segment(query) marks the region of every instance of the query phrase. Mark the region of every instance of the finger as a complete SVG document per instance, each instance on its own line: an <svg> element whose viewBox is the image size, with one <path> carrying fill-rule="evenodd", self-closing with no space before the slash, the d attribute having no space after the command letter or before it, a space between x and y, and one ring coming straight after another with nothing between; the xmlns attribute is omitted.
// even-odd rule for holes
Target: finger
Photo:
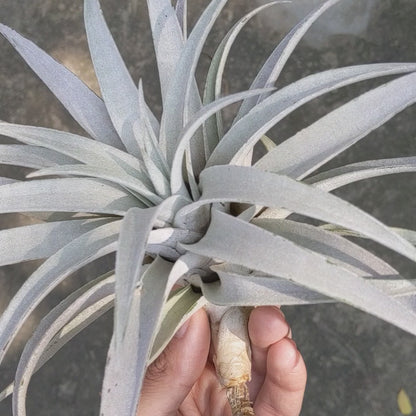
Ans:
<svg viewBox="0 0 416 416"><path fill-rule="evenodd" d="M151 365L147 371L142 390L137 416L157 415L164 416L176 415L179 407L201 374L205 366L208 354L210 342L210 333L208 320L205 310L200 310L192 316L176 334L160 357Z"/></svg>
<svg viewBox="0 0 416 416"><path fill-rule="evenodd" d="M255 402L254 409L257 416L298 416L301 409L307 378L306 368L303 359L294 342L287 338L285 338L270 346L267 357L267 373L265 379L264 384L260 390Z"/></svg>
<svg viewBox="0 0 416 416"><path fill-rule="evenodd" d="M267 358L268 348L285 337L290 333L290 328L280 308L272 306L256 307L251 313L249 320L248 327L251 344L252 354L252 380L249 387L250 391L250 397L254 399L263 384L267 368Z"/></svg>

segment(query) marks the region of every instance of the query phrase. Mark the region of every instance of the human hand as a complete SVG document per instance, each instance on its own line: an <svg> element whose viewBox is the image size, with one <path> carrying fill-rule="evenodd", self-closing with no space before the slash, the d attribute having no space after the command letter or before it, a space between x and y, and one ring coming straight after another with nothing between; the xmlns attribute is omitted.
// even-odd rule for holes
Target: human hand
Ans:
<svg viewBox="0 0 416 416"><path fill-rule="evenodd" d="M231 412L224 389L219 384L209 352L210 344L210 329L207 315L204 310L200 310L179 330L164 352L149 368L146 374L137 416L231 416ZM252 352L252 378L249 384L250 395L256 416L299 416L306 382L306 369L303 359L291 337L290 328L279 308L269 306L255 308L251 313L248 326Z"/></svg>

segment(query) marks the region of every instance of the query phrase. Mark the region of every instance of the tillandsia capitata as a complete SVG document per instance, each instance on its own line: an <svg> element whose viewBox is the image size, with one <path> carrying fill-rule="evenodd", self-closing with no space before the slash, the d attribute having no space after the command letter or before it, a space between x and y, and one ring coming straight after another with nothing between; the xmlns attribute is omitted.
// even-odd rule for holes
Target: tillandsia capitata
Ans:
<svg viewBox="0 0 416 416"><path fill-rule="evenodd" d="M248 21L271 7L281 7L282 0L269 2L241 17L219 43L208 70L201 97L194 75L205 42L227 0L211 0L192 29L188 30L186 0L146 0L158 68L163 110L159 120L146 103L142 81L134 83L106 24L98 0L83 1L88 44L102 96L95 95L84 82L33 43L3 24L0 31L86 132L83 136L53 129L0 122L0 134L15 139L19 144L0 144L0 163L32 169L25 180L0 177L0 213L20 212L35 219L37 223L0 231L0 266L36 259L45 259L14 296L0 318L0 363L30 313L57 285L81 267L110 253L117 253L114 267L75 291L46 315L27 343L19 361L14 382L0 394L0 400L13 393L13 415L26 416L26 394L31 377L57 350L114 305L114 332L109 349L102 391L100 416L135 416L146 367L158 357L180 326L202 306L210 310L217 371L235 414L253 414L245 383L250 379L250 348L247 332L247 308L260 305L293 305L341 301L349 304L416 335L415 285L384 260L348 238L370 239L416 262L416 231L388 226L330 191L370 177L416 171L416 156L363 161L315 173L319 168L416 101L416 63L365 64L331 69L304 77L277 90L274 85L292 52L314 21L341 0L327 0L298 23L273 50L248 90L223 96L222 86L224 70L231 47ZM389 80L335 109L279 144L265 135L284 118L316 97L358 82L388 76ZM234 103L241 103L229 127L222 122L222 110ZM254 161L253 149L257 144L264 154ZM314 218L319 225L312 225L301 218Z"/></svg>

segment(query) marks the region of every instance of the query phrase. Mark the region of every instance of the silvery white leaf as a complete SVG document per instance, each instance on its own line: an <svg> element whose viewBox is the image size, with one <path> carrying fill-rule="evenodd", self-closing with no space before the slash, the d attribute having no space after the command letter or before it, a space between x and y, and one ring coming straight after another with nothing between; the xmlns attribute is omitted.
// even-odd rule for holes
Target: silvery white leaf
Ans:
<svg viewBox="0 0 416 416"><path fill-rule="evenodd" d="M256 8L241 18L228 32L219 45L213 57L207 74L204 91L203 104L206 105L221 97L221 89L225 65L227 61L229 53L239 33L252 17L256 16L259 12L269 7L286 1L273 1ZM204 124L205 138L204 142L205 146L205 156L207 160L223 135L222 126L221 114L218 113L214 116L209 118Z"/></svg>
<svg viewBox="0 0 416 416"><path fill-rule="evenodd" d="M67 165L42 169L31 173L26 176L29 178L38 178L38 177L55 175L64 176L69 175L91 177L108 181L116 184L131 190L155 204L159 204L162 200L158 195L148 189L141 181L119 169L113 169L108 166L94 166L77 164L79 165Z"/></svg>
<svg viewBox="0 0 416 416"><path fill-rule="evenodd" d="M206 304L206 299L203 298L200 293L195 292L189 285L180 289L170 296L163 308L161 313L159 329L153 344L151 354L149 360L149 365L156 359L165 348L176 332L192 315Z"/></svg>
<svg viewBox="0 0 416 416"><path fill-rule="evenodd" d="M408 72L416 69L415 64L371 64L333 69L305 77L279 90L260 103L230 128L214 151L206 166L231 163L236 163L249 152L261 137L272 127L286 116L307 102L323 94L347 85L371 78ZM375 89L346 104L345 111L352 115L353 111L361 114L361 119L369 108L375 108L376 103L384 99L385 105L379 116L380 121L372 129L386 121L414 101L413 81L414 75L407 75ZM265 155L256 165L266 170L277 169L278 163L273 158L277 153L284 159L290 150L284 151L285 157L281 154L289 142L287 139L279 148ZM310 147L310 142L302 141L294 141L290 139L292 151L296 145L296 150L286 162L284 166L290 166L295 163L295 155L307 153ZM341 120L337 120L337 123L350 123L345 117ZM377 117L373 113L371 118ZM367 125L371 125L370 118ZM402 95L401 90L406 90Z"/></svg>
<svg viewBox="0 0 416 416"><path fill-rule="evenodd" d="M16 182L20 182L12 178L4 177L0 177L0 186L11 184Z"/></svg>
<svg viewBox="0 0 416 416"><path fill-rule="evenodd" d="M248 96L249 96L258 94L265 90L252 90L233 94L219 99L203 107L192 119L182 131L178 139L178 143L172 163L171 176L171 190L172 194L181 193L186 195L187 193L182 172L183 159L188 145L194 134L203 123L211 116L227 106Z"/></svg>
<svg viewBox="0 0 416 416"><path fill-rule="evenodd" d="M201 238L201 234L197 233L184 229L175 228L169 227L164 227L166 228L153 229L150 234L148 240L148 244L156 244L165 245L176 249L178 242L188 242L195 241L200 238Z"/></svg>
<svg viewBox="0 0 416 416"><path fill-rule="evenodd" d="M194 76L199 57L206 39L215 21L227 0L212 0L203 13L194 27L183 48L183 52L175 67L169 86L164 103L164 110L162 116L161 124L160 141L162 148L166 148L168 162L171 163L177 146L179 135L183 127L187 124L189 119L198 111L200 106L194 99L195 94ZM198 136L191 145L192 163L196 176L202 170L205 164L204 145Z"/></svg>
<svg viewBox="0 0 416 416"><path fill-rule="evenodd" d="M355 163L326 171L303 180L303 182L313 185L328 192L348 184L364 179L397 173L412 172L416 170L416 157L408 157L406 158L397 158L374 160ZM292 213L288 210L268 208L261 213L260 217L265 218L286 218Z"/></svg>
<svg viewBox="0 0 416 416"><path fill-rule="evenodd" d="M159 210L158 207L145 209L132 208L127 212L123 219L119 239L119 248L116 255L116 275L115 298L115 309L114 340L116 349L122 344L131 311L134 293L134 289L142 277L141 270L149 235L152 229Z"/></svg>
<svg viewBox="0 0 416 416"><path fill-rule="evenodd" d="M0 133L30 145L36 145L47 148L85 163L94 166L106 166L120 170L124 170L128 173L138 177L145 182L146 178L142 171L142 167L139 160L125 152L87 138L66 132L51 129L0 122Z"/></svg>
<svg viewBox="0 0 416 416"><path fill-rule="evenodd" d="M13 339L29 315L42 300L63 280L72 273L92 261L116 250L120 221L116 221L96 228L73 240L50 257L28 278L10 302L0 319L0 362L2 361Z"/></svg>
<svg viewBox="0 0 416 416"><path fill-rule="evenodd" d="M75 292L54 308L44 317L27 343L20 358L15 377L15 385L18 386L13 395L13 414L17 416L26 416L26 397L27 391L31 378L35 371L40 368L41 361L55 335L69 322L77 315L81 314L91 306L96 307L97 303L104 304L108 303L107 298L111 296L114 291L114 275L110 276L103 276L91 282Z"/></svg>
<svg viewBox="0 0 416 416"><path fill-rule="evenodd" d="M277 80L287 61L302 38L316 20L328 9L341 0L328 0L314 10L297 24L290 31L278 45L274 50L260 70L249 89L265 88L273 86ZM270 93L266 93L258 97L252 97L244 100L236 117L235 122L245 115L258 103L267 97Z"/></svg>
<svg viewBox="0 0 416 416"><path fill-rule="evenodd" d="M292 281L275 276L271 276L258 274L244 274L236 272L230 269L227 264L221 264L211 268L218 274L220 281L209 283L202 283L201 288L204 295L208 301L217 305L240 306L285 305L297 305L327 303L335 302L335 300L302 286L296 284ZM398 301L403 301L412 296L416 296L416 287L415 282L407 279L383 279L378 278L367 280L377 288L390 296L394 296Z"/></svg>
<svg viewBox="0 0 416 416"><path fill-rule="evenodd" d="M175 8L176 15L180 26L181 27L183 39L186 40L187 36L187 0L177 0L177 2Z"/></svg>
<svg viewBox="0 0 416 416"><path fill-rule="evenodd" d="M0 24L0 31L12 45L32 69L42 80L45 84L61 102L77 122L94 138L102 142L120 149L125 149L117 133L114 128L103 101L98 97L75 75L64 66L60 64L33 43L20 35L16 32L4 25Z"/></svg>
<svg viewBox="0 0 416 416"><path fill-rule="evenodd" d="M394 231L396 232L412 244L416 246L416 231L402 228L393 227Z"/></svg>
<svg viewBox="0 0 416 416"><path fill-rule="evenodd" d="M412 172L416 172L416 157L405 157L403 158L396 158L373 160L355 163L326 171L312 177L305 179L304 182L318 187L328 192L348 184L365 179L370 178L397 173Z"/></svg>
<svg viewBox="0 0 416 416"><path fill-rule="evenodd" d="M137 285L142 286L142 279L147 275L141 273L143 261L147 246L149 242L155 242L155 234L156 230L152 232L159 215L165 209L169 209L170 206L178 197L171 197L161 203L159 206L147 209L132 208L126 214L123 220L119 240L119 247L116 258L115 312L114 337L114 344L116 349L120 347L126 334L126 330L132 311L134 289ZM155 265L157 268L160 260Z"/></svg>
<svg viewBox="0 0 416 416"><path fill-rule="evenodd" d="M332 222L357 231L415 261L416 261L416 249L407 241L376 219L348 202L317 188L307 185L285 176L259 170L251 167L231 166L215 166L202 171L200 178L200 186L202 190L202 195L200 200L181 209L176 216L176 220L179 225L181 220L186 221L186 216L201 205L217 202L237 202L272 207L280 207L327 222Z"/></svg>
<svg viewBox="0 0 416 416"><path fill-rule="evenodd" d="M325 230L341 235L353 237L366 238L366 236L356 231L349 230L334 224L325 224L318 227ZM416 245L416 231L397 227L390 227L392 231L393 231L411 243L411 244Z"/></svg>
<svg viewBox="0 0 416 416"><path fill-rule="evenodd" d="M157 166L161 172L168 176L169 174L169 168L166 159L159 146L158 139L151 125L151 121L146 111L143 111L146 105L143 90L142 82L140 79L138 88L140 111L140 119L136 121L133 127L134 128L138 126L138 130L134 131L142 152L148 153L152 160Z"/></svg>
<svg viewBox="0 0 416 416"><path fill-rule="evenodd" d="M91 56L103 98L113 124L128 152L133 155L139 156L139 150L136 142L133 136L132 123L139 117L138 110L139 106L137 89L119 52L111 34L105 22L100 5L98 0L84 0L84 16L88 42ZM153 119L155 117L149 114Z"/></svg>
<svg viewBox="0 0 416 416"><path fill-rule="evenodd" d="M416 313L404 304L386 294L361 277L329 261L326 257L301 247L286 239L226 214L213 210L210 225L204 237L194 245L186 245L185 248L194 253L218 259L272 275L277 275L342 302L344 302L391 323L408 332L416 335ZM281 253L285 253L285 261L281 261Z"/></svg>
<svg viewBox="0 0 416 416"><path fill-rule="evenodd" d="M76 163L75 160L52 150L47 149L37 146L25 145L12 144L8 145L0 145L0 164L12 165L38 169L53 166Z"/></svg>
<svg viewBox="0 0 416 416"><path fill-rule="evenodd" d="M137 205L137 199L118 187L101 180L80 178L61 178L57 179L48 179L19 182L2 185L0 188L0 213L48 211L103 213L117 215L123 215L128 209Z"/></svg>
<svg viewBox="0 0 416 416"><path fill-rule="evenodd" d="M147 0L148 10L152 33L154 47L158 69L163 103L165 102L167 91L178 61L181 55L184 43L183 37L181 32L181 28L170 0L161 0L157 1L151 0Z"/></svg>
<svg viewBox="0 0 416 416"><path fill-rule="evenodd" d="M141 279L141 290L136 291L129 316L124 338L120 344L116 343L115 334L113 336L108 353L102 391L100 415L107 416L121 415L130 416L135 416L143 380L145 372L161 311L166 298L166 289L172 264L158 257L144 273ZM151 297L145 294L152 293Z"/></svg>
<svg viewBox="0 0 416 416"><path fill-rule="evenodd" d="M166 162L162 160L164 156L158 152L157 143L153 143L151 136L152 130L143 118L140 119L133 123L133 133L138 143L140 149L141 159L145 168L146 173L156 193L163 198L169 197L170 192L170 188L166 173L167 169L164 167L167 166Z"/></svg>
<svg viewBox="0 0 416 416"><path fill-rule="evenodd" d="M263 157L255 166L265 170L274 171L300 179L312 172L329 160L364 137L373 130L416 101L416 72L401 77L378 87L339 107L285 141ZM379 105L382 101L383 105Z"/></svg>
<svg viewBox="0 0 416 416"><path fill-rule="evenodd" d="M340 263L344 267L362 276L380 276L399 275L398 271L372 253L344 238L314 226L287 220L263 219L253 219L252 223L262 228L279 235L301 246L325 256L332 261Z"/></svg>
<svg viewBox="0 0 416 416"><path fill-rule="evenodd" d="M6 229L0 231L0 266L12 264L30 260L43 259L52 255L61 248L86 232L91 230L110 221L107 219L93 219L91 220L72 220L31 225Z"/></svg>
<svg viewBox="0 0 416 416"><path fill-rule="evenodd" d="M211 267L217 274L220 280L216 282L201 284L201 289L204 296L210 303L223 306L227 305L238 306L290 305L314 304L334 302L332 299L317 292L298 285L288 280L282 278L257 274L253 275L237 273L220 265Z"/></svg>

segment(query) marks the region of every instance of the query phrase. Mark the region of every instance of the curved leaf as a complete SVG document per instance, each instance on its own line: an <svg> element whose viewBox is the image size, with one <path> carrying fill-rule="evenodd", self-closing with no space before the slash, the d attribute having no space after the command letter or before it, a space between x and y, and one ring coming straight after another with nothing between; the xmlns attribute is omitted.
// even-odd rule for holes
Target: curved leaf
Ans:
<svg viewBox="0 0 416 416"><path fill-rule="evenodd" d="M214 151L206 166L231 163L236 163L248 153L261 137L272 127L282 119L305 103L321 95L347 85L364 80L387 75L392 75L411 71L416 69L415 64L373 64L340 68L322 72L306 77L279 90L263 101L230 128ZM415 74L410 74L376 88L334 111L343 111L352 119L356 113L360 113L360 118L354 119L354 123L344 118L336 120L336 126L342 125L361 127L361 123L365 124L368 132L377 127L403 109L413 103L415 99L414 82ZM307 139L299 140L288 139L262 158L256 165L263 169L268 170L282 171L279 164L283 158L286 162L282 167L291 166L303 155L308 155L311 148L318 152ZM377 103L384 101L383 111L368 112L368 108L377 108ZM366 114L371 115L366 123L362 120ZM286 148L290 142L290 153ZM337 131L338 137L344 130ZM320 132L313 131L321 138ZM323 123L318 128L324 128Z"/></svg>
<svg viewBox="0 0 416 416"><path fill-rule="evenodd" d="M228 32L219 45L213 57L207 74L204 91L203 104L206 105L220 98L224 68L230 51L239 33L252 17L256 16L259 12L269 7L286 1L274 1L260 6L243 16ZM204 142L205 146L205 155L207 160L223 135L222 126L221 114L217 113L216 115L208 119L204 124L205 138Z"/></svg>
<svg viewBox="0 0 416 416"><path fill-rule="evenodd" d="M304 182L318 187L328 192L354 182L369 178L392 174L416 171L416 157L406 157L402 158L396 158L373 160L350 164L324 172L304 180Z"/></svg>
<svg viewBox="0 0 416 416"><path fill-rule="evenodd" d="M203 298L201 294L196 292L188 285L178 290L169 297L162 310L159 329L153 344L149 360L149 365L158 357L165 348L176 332L191 316L206 304L206 299Z"/></svg>
<svg viewBox="0 0 416 416"><path fill-rule="evenodd" d="M103 213L117 215L123 215L130 208L138 205L138 200L115 185L111 185L104 181L91 179L79 178L60 178L58 179L48 179L18 182L4 185L0 187L0 213L25 212L43 212L50 211Z"/></svg>
<svg viewBox="0 0 416 416"><path fill-rule="evenodd" d="M220 110L233 103L243 99L245 97L258 94L264 90L253 90L251 91L246 91L229 95L229 96L221 98L203 107L193 118L183 130L179 138L172 164L171 175L171 190L172 194L182 192L183 195L187 193L184 183L184 180L182 174L182 169L183 159L188 145L194 134L204 121Z"/></svg>
<svg viewBox="0 0 416 416"><path fill-rule="evenodd" d="M299 179L304 177L364 137L373 130L416 101L416 72L399 78L372 90L347 103L328 114L279 145L257 162L256 166L265 170L278 172Z"/></svg>
<svg viewBox="0 0 416 416"><path fill-rule="evenodd" d="M116 259L115 309L114 340L116 350L122 344L131 310L134 294L134 289L141 280L142 275L141 271L147 243L149 235L152 229L159 210L157 206L153 208L145 209L132 208L128 211L123 219L119 239L119 248Z"/></svg>
<svg viewBox="0 0 416 416"><path fill-rule="evenodd" d="M30 276L12 299L0 319L0 362L2 361L12 341L28 316L45 297L53 289L63 280L72 273L92 261L116 250L118 236L120 225L120 221L115 221L104 225L85 233L68 244L59 250L47 260Z"/></svg>
<svg viewBox="0 0 416 416"><path fill-rule="evenodd" d="M141 118L135 122L133 127L135 136L141 150L142 154L147 154L160 171L162 173L167 177L169 176L169 167L165 157L162 152L159 146L158 140L151 126L151 122L145 111L141 111ZM142 109L145 105L142 83L140 79L138 92L139 94L139 103Z"/></svg>
<svg viewBox="0 0 416 416"><path fill-rule="evenodd" d="M38 169L60 165L77 163L74 159L63 155L54 151L37 146L11 144L13 145L4 145L0 144L0 164L12 165Z"/></svg>
<svg viewBox="0 0 416 416"><path fill-rule="evenodd" d="M209 302L217 305L226 306L253 306L276 305L300 305L326 303L336 302L333 299L283 278L257 274L244 274L236 272L226 264L221 264L212 267L219 277L220 280L212 283L201 283L201 288L204 295ZM414 280L402 279L385 279L375 278L367 281L389 296L394 296L397 300L402 302L416 295L416 286ZM336 280L336 275L332 277Z"/></svg>
<svg viewBox="0 0 416 416"><path fill-rule="evenodd" d="M252 223L262 228L272 232L292 241L301 246L313 251L320 253L332 261L337 262L346 268L362 276L388 276L399 275L398 271L382 260L370 252L344 238L314 226L287 220L263 219L253 219Z"/></svg>
<svg viewBox="0 0 416 416"><path fill-rule="evenodd" d="M329 261L326 257L301 247L277 235L213 209L210 225L204 237L194 245L185 245L189 251L201 255L216 258L275 276L280 276L310 289L351 305L387 321L412 334L416 334L416 313L399 301L389 296L369 283L361 277Z"/></svg>
<svg viewBox="0 0 416 416"><path fill-rule="evenodd" d="M75 75L64 66L60 64L33 43L23 37L13 30L0 23L0 32L12 45L32 69L65 107L76 121L95 139L102 142L120 149L125 149L119 137L114 128L103 101L98 97Z"/></svg>
<svg viewBox="0 0 416 416"><path fill-rule="evenodd" d="M196 106L193 98L195 94L194 76L199 57L206 39L215 21L227 0L212 0L206 8L193 29L183 48L183 52L175 67L169 86L164 103L164 110L162 116L161 124L160 141L162 148L166 148L168 162L171 163L175 152L179 135L182 129L187 123L189 119L199 110L200 104ZM194 169L196 176L202 170L205 164L204 149L203 143L196 137L191 147L192 160Z"/></svg>
<svg viewBox="0 0 416 416"><path fill-rule="evenodd" d="M140 154L132 129L132 123L139 118L139 110L138 93L137 89L119 52L111 34L105 22L98 0L84 0L84 16L88 42L91 56L103 98L113 124L128 152L133 155L139 156ZM148 109L149 115L155 121L154 117Z"/></svg>
<svg viewBox="0 0 416 416"><path fill-rule="evenodd" d="M26 416L26 394L32 375L40 366L43 357L55 335L72 319L77 315L81 314L91 306L96 307L98 303L102 305L108 304L108 299L114 291L114 275L107 276L105 275L84 286L80 289L73 293L57 306L48 313L42 320L31 337L26 344L17 368L15 378L15 386L18 386L13 395L13 414L17 416Z"/></svg>
<svg viewBox="0 0 416 416"><path fill-rule="evenodd" d="M367 237L359 232L355 232L333 224L325 224L318 227L336 234L347 236L354 237L366 238ZM412 244L416 246L416 231L408 229L396 227L390 227L394 232L401 236Z"/></svg>
<svg viewBox="0 0 416 416"><path fill-rule="evenodd" d="M14 183L19 182L19 181L12 178L4 177L0 177L0 186L6 185Z"/></svg>
<svg viewBox="0 0 416 416"><path fill-rule="evenodd" d="M0 232L0 266L12 264L30 260L43 259L49 257L64 246L85 233L109 221L108 219L75 220L39 224L24 226L2 230Z"/></svg>
<svg viewBox="0 0 416 416"><path fill-rule="evenodd" d="M36 178L44 176L58 175L61 176L70 175L90 177L106 180L131 190L155 204L159 204L162 200L159 196L152 192L139 180L123 171L104 166L78 165L69 165L46 168L31 173L26 176L29 178Z"/></svg>
<svg viewBox="0 0 416 416"><path fill-rule="evenodd" d="M100 414L104 416L125 415L135 416L141 388L151 348L156 332L159 318L166 296L166 291L172 264L158 257L143 274L141 281L141 290L135 292L124 337L121 343L116 343L116 337L114 333L109 349L103 384Z"/></svg>
<svg viewBox="0 0 416 416"><path fill-rule="evenodd" d="M299 42L315 21L328 9L341 0L328 0L314 10L304 18L296 25L295 25L274 50L260 70L249 89L264 88L274 86L284 66ZM270 94L266 93L258 97L247 98L242 104L235 120L236 121L243 117L257 104L265 99Z"/></svg>
<svg viewBox="0 0 416 416"><path fill-rule="evenodd" d="M187 0L177 0L175 8L175 12L180 26L181 27L183 39L186 40L187 36Z"/></svg>
<svg viewBox="0 0 416 416"><path fill-rule="evenodd" d="M350 229L355 230L411 259L416 262L416 249L408 242L392 231L378 220L351 204L333 195L285 176L259 170L252 167L228 166L216 166L204 170L200 177L200 186L202 190L202 195L200 200L181 209L176 216L178 226L194 210L200 206L215 202L237 202L272 207L279 207L324 221L336 223Z"/></svg>
<svg viewBox="0 0 416 416"><path fill-rule="evenodd" d="M138 159L127 153L114 148L103 143L96 142L87 138L66 132L51 129L0 122L0 133L13 138L27 144L36 145L50 149L90 165L95 166L107 166L122 171L124 170L130 174L137 177L147 184L148 181L142 170L141 162Z"/></svg>
<svg viewBox="0 0 416 416"><path fill-rule="evenodd" d="M133 302L134 289L137 285L141 286L141 279L145 276L141 274L143 258L146 252L147 245L155 241L157 237L157 230L152 231L158 216L160 212L168 206L175 197L163 201L159 206L153 208L145 209L132 208L126 214L122 223L119 240L119 248L116 259L115 311L114 340L116 349L121 345L124 338ZM164 243L170 238L167 228L159 231L159 237L162 232L165 236Z"/></svg>
<svg viewBox="0 0 416 416"><path fill-rule="evenodd" d="M180 25L170 0L158 0L160 1L147 0L148 11L151 26L154 49L155 50L162 96L162 102L165 103L167 91L178 61L181 55L184 43Z"/></svg>

